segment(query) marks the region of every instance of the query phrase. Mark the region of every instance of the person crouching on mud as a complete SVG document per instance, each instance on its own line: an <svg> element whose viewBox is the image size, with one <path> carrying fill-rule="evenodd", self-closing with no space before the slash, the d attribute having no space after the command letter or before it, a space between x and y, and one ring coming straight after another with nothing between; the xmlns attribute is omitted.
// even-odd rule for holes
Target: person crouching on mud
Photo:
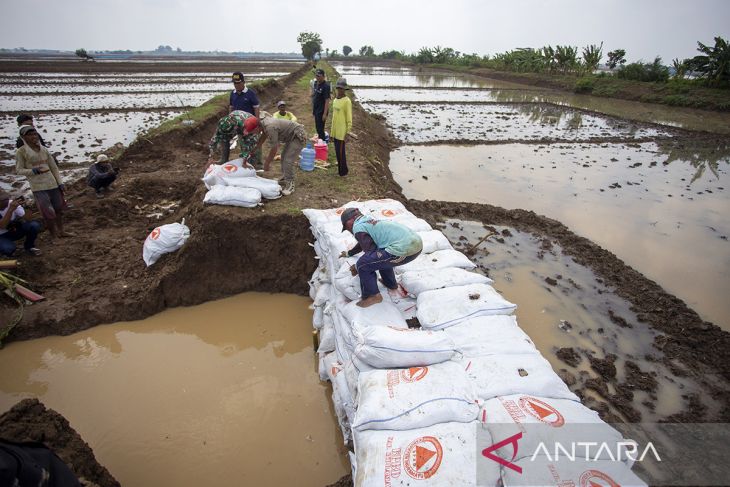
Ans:
<svg viewBox="0 0 730 487"><path fill-rule="evenodd" d="M343 231L348 230L354 235L358 243L347 253L343 252L343 256L353 256L361 252L365 252L358 260L355 266L350 268L354 276L359 274L361 286L361 300L356 304L361 307L367 307L382 302L383 298L378 289L376 271L379 271L383 283L389 290L396 290L398 286L393 268L411 262L421 253L423 244L420 236L415 232L396 222L385 220L378 220L361 214L357 208L349 208L344 211L341 217Z"/></svg>

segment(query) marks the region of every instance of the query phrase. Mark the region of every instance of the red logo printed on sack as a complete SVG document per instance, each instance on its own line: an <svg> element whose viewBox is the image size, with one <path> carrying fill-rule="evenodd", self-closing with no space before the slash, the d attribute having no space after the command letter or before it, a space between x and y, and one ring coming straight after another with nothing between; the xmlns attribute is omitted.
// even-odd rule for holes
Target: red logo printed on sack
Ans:
<svg viewBox="0 0 730 487"><path fill-rule="evenodd" d="M542 422L554 427L562 427L565 423L564 417L553 407L543 401L528 396L524 396L519 399L519 405L522 410L533 416Z"/></svg>
<svg viewBox="0 0 730 487"><path fill-rule="evenodd" d="M437 472L443 457L443 449L436 437L426 436L417 439L410 443L403 454L403 464L408 475L417 480L422 480L430 478Z"/></svg>
<svg viewBox="0 0 730 487"><path fill-rule="evenodd" d="M230 173L236 172L238 169L238 167L232 164L226 164L221 167L227 172Z"/></svg>
<svg viewBox="0 0 730 487"><path fill-rule="evenodd" d="M345 209L344 207L342 208L337 208L335 212L337 215L341 215L344 211Z"/></svg>
<svg viewBox="0 0 730 487"><path fill-rule="evenodd" d="M400 374L401 378L404 382L414 382L418 381L422 379L427 375L428 371L428 367L410 367L409 369L405 369L401 370Z"/></svg>
<svg viewBox="0 0 730 487"><path fill-rule="evenodd" d="M149 238L153 240L157 240L159 237L161 232L160 231L160 227L156 228L150 233Z"/></svg>
<svg viewBox="0 0 730 487"><path fill-rule="evenodd" d="M579 482L580 487L619 487L621 486L610 477L601 471L593 470L589 470L580 475Z"/></svg>
<svg viewBox="0 0 730 487"><path fill-rule="evenodd" d="M385 217L392 217L401 212L397 210L387 209L383 209L381 212L381 214Z"/></svg>
<svg viewBox="0 0 730 487"><path fill-rule="evenodd" d="M521 432L482 450L482 455L496 462L521 474L522 472L522 468L512 463L516 457L518 450L518 440L522 438L523 433ZM513 454L510 462L494 454L493 452L509 444L511 444L513 448Z"/></svg>

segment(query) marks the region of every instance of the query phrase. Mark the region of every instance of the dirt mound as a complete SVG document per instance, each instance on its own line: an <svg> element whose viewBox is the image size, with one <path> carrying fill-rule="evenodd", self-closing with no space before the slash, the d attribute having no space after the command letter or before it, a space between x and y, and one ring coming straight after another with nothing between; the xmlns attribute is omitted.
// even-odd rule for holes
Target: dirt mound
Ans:
<svg viewBox="0 0 730 487"><path fill-rule="evenodd" d="M101 487L117 487L121 485L112 476L105 467L99 464L89 446L71 426L65 418L55 411L47 408L36 399L24 399L0 416L0 437L6 440L19 442L30 441L43 443L57 454L69 467L78 478L87 480Z"/></svg>

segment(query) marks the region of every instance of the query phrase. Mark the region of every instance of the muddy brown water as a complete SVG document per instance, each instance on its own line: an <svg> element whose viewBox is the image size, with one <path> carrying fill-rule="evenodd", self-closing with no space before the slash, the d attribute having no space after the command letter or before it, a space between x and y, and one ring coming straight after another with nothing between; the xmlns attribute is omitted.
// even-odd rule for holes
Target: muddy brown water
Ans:
<svg viewBox="0 0 730 487"><path fill-rule="evenodd" d="M601 410L600 403L607 405L609 412L624 420L655 422L686 410L690 395L698 395L710 415L716 415L723 405L712 399L703 385L666 365L662 360L662 352L653 346L659 333L637 320L628 302L617 296L588 269L562 253L559 245L511 228L498 226L487 228L482 223L448 219L441 229L458 250L467 251L493 229L498 233L480 244L470 258L494 280L494 287L507 299L517 305L516 314L519 324L572 389L581 395L588 406ZM590 358L602 360L615 354L615 375L602 375L592 368ZM619 384L632 390L633 397L630 401L614 404L610 402ZM655 388L640 384L633 373L635 364L644 376L651 376L656 383ZM574 350L576 363L570 365L556 354L560 348ZM607 398L590 387L590 378L607 385ZM641 416L626 417L627 412Z"/></svg>
<svg viewBox="0 0 730 487"><path fill-rule="evenodd" d="M145 486L252 485L327 485L349 472L349 465L331 405L329 387L319 381L312 347L310 299L297 296L248 293L194 307L172 309L142 321L104 325L66 337L52 337L8 344L0 353L0 410L5 411L23 397L37 397L48 407L60 412L92 447L96 457L123 485Z"/></svg>
<svg viewBox="0 0 730 487"><path fill-rule="evenodd" d="M506 208L524 208L557 219L579 234L589 238L663 286L668 291L684 300L705 319L730 331L730 304L727 299L730 286L730 222L728 218L730 178L726 155L717 161L699 159L694 162L687 153L671 161L671 145L645 144L568 144L544 145L505 144L462 147L454 146L402 147L392 153L390 166L396 180L409 198L489 203Z"/></svg>

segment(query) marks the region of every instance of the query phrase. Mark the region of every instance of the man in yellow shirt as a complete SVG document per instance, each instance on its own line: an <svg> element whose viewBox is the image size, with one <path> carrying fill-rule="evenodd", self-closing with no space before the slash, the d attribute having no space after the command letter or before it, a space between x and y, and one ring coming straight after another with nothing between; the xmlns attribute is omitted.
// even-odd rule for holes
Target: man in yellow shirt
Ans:
<svg viewBox="0 0 730 487"><path fill-rule="evenodd" d="M338 166L338 172L340 176L345 176L349 173L346 157L346 145L347 135L352 131L352 106L350 98L346 96L347 83L345 78L340 78L336 84L336 97L332 103L332 111L333 115L330 133L331 138L334 139L335 149Z"/></svg>
<svg viewBox="0 0 730 487"><path fill-rule="evenodd" d="M278 111L272 116L277 119L284 119L289 120L295 122L297 121L297 117L293 113L286 110L286 102L282 100L277 103L277 107Z"/></svg>

